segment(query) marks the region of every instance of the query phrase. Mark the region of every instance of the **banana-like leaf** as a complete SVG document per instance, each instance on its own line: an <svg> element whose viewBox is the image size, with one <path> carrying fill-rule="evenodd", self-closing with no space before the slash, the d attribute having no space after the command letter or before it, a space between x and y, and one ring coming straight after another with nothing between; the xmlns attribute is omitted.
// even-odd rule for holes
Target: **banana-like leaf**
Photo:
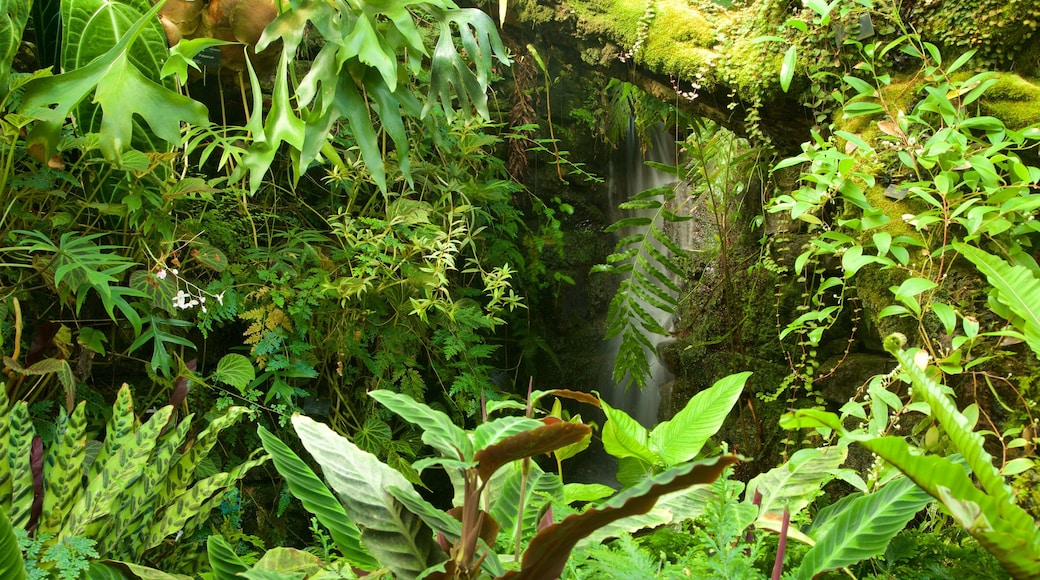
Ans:
<svg viewBox="0 0 1040 580"><path fill-rule="evenodd" d="M444 413L417 402L409 396L386 390L369 391L369 395L393 412L422 430L422 441L438 450L445 457L467 461L472 460L474 453L474 446L465 431L459 427Z"/></svg>
<svg viewBox="0 0 1040 580"><path fill-rule="evenodd" d="M34 495L33 478L30 462L32 443L35 433L26 402L22 401L14 404L9 416L8 460L12 476L12 491L10 512L10 522L17 528L25 528L29 522Z"/></svg>
<svg viewBox="0 0 1040 580"><path fill-rule="evenodd" d="M343 555L351 564L364 570L375 570L380 566L361 543L361 532L349 518L342 505L307 465L287 445L261 426L258 426L258 433L265 449L270 455L277 471L285 478L291 492L318 521L327 528Z"/></svg>
<svg viewBox="0 0 1040 580"><path fill-rule="evenodd" d="M551 525L538 533L525 551L520 570L509 572L501 578L517 580L540 580L559 577L576 543L589 534L621 518L645 513L651 510L660 496L700 484L710 483L719 477L727 466L737 461L736 456L723 456L712 460L690 463L669 470L641 484L623 491L600 506L569 516L559 523Z"/></svg>
<svg viewBox="0 0 1040 580"><path fill-rule="evenodd" d="M156 13L162 7L161 2L143 14L119 36L114 45L83 66L56 76L37 79L27 83L20 112L41 118L28 137L29 147L39 149L47 158L55 153L62 129L69 114L94 91L94 101L101 107L100 136L101 150L109 160L119 160L123 152L130 148L133 135L134 115L140 115L154 135L170 143L179 143L181 121L202 125L208 122L207 112L202 104L174 92L146 77L130 59L131 48L147 29L157 26ZM90 22L77 18L65 28L83 30ZM78 52L71 48L62 61L76 62ZM91 36L86 36L79 45L96 47ZM81 121L81 126L93 126L93 120ZM108 42L116 41L116 37L109 37ZM66 45L72 44L67 38Z"/></svg>
<svg viewBox="0 0 1040 580"><path fill-rule="evenodd" d="M362 532L362 542L377 560L396 574L398 578L415 578L426 569L444 559L434 544L432 531L420 518L410 512L387 490L391 487L404 489L411 486L402 475L327 427L304 416L297 415L291 420L304 445L321 467L326 479L337 494L352 521L358 524Z"/></svg>
<svg viewBox="0 0 1040 580"><path fill-rule="evenodd" d="M756 477L748 483L745 502L750 503L757 492L761 494L759 513L761 517L775 519L775 515L780 514L786 509L792 517L804 509L821 490L822 486L833 478L832 473L845 461L848 452L847 448L825 447L816 449L803 449L794 453L786 463Z"/></svg>
<svg viewBox="0 0 1040 580"><path fill-rule="evenodd" d="M623 411L612 407L603 400L600 405L606 416L607 420L603 427L602 437L605 450L611 455L620 459L625 458L635 458L652 467L663 460L650 448L650 439L649 432L640 423Z"/></svg>
<svg viewBox="0 0 1040 580"><path fill-rule="evenodd" d="M708 440L715 435L739 398L747 379L753 373L744 372L723 377L711 387L693 396L685 407L670 420L657 425L650 433L650 447L661 456L667 466L671 466L691 460L697 455Z"/></svg>
<svg viewBox="0 0 1040 580"><path fill-rule="evenodd" d="M15 536L13 527L4 510L0 510L0 577L12 580L22 580L26 578L22 554Z"/></svg>
<svg viewBox="0 0 1040 580"><path fill-rule="evenodd" d="M5 0L0 11L0 99L6 98L8 91L11 68L15 56L21 44L23 32L29 17L31 0Z"/></svg>
<svg viewBox="0 0 1040 580"><path fill-rule="evenodd" d="M63 432L59 431L59 438L55 447L46 457L44 483L43 518L39 531L43 533L56 534L62 527L65 515L69 512L77 497L83 474L83 465L86 453L86 427L85 402L80 402L66 420L59 420L59 425L63 425Z"/></svg>
<svg viewBox="0 0 1040 580"><path fill-rule="evenodd" d="M1001 259L971 245L956 242L952 245L959 253L967 258L984 274L991 285L998 290L997 300L1006 305L1021 321L1021 329L1028 345L1040 357L1040 282L1027 267L1010 265Z"/></svg>
<svg viewBox="0 0 1040 580"><path fill-rule="evenodd" d="M838 510L827 519L828 525L817 533L810 532L816 543L803 558L797 572L797 579L812 579L822 572L838 569L863 560L883 554L892 538L902 530L914 515L933 500L930 495L907 478L900 478L887 484L879 491L866 495L858 493L845 499Z"/></svg>
<svg viewBox="0 0 1040 580"><path fill-rule="evenodd" d="M862 441L863 445L890 463L932 496L940 500L951 515L997 559L1014 578L1023 580L1040 578L1040 532L1031 516L1021 508L1006 499L999 500L978 489L961 466L945 457L914 455L905 439L895 437L884 437Z"/></svg>

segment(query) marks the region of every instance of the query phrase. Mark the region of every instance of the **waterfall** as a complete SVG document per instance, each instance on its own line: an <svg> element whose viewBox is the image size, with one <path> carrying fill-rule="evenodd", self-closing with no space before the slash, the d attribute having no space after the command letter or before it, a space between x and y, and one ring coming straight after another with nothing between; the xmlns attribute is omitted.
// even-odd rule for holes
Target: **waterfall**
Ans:
<svg viewBox="0 0 1040 580"><path fill-rule="evenodd" d="M645 190L675 182L674 176L645 165L649 161L674 165L676 152L675 138L658 125L649 135L650 142L645 152L635 129L634 123L630 123L624 147L611 159L608 176L608 188L610 216L612 222L625 217L632 217L633 213L620 210L617 206L635 194ZM613 380L612 375L613 362L617 355L620 344L620 336L604 343L602 360L607 361L600 376L600 393L611 406L625 411L647 428L652 428L658 421L661 398L661 387L674 378L657 356L656 347L668 337L654 336L654 352L646 352L650 365L650 378L642 391L633 386L627 389ZM671 314L644 303L646 309L663 328L672 328ZM635 232L620 231L617 235L622 236Z"/></svg>

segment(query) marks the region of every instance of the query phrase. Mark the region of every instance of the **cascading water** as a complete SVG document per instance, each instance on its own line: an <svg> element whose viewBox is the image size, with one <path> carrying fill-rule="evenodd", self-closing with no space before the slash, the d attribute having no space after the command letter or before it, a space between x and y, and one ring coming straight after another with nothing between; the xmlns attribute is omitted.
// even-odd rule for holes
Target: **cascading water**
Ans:
<svg viewBox="0 0 1040 580"><path fill-rule="evenodd" d="M676 156L675 138L662 128L651 130L649 147L644 149L636 132L634 124L630 123L625 146L611 161L608 177L609 204L611 222L634 214L618 209L618 204L645 190L676 182L674 176L646 165L648 161L674 165ZM603 360L609 361L602 373L600 380L600 393L611 406L625 411L647 428L652 428L658 421L661 398L661 387L673 379L672 375L659 359L656 351L645 353L650 361L650 377L642 391L631 385L627 390L624 385L627 381L619 384L612 379L613 362L617 355L621 337L616 337L603 345ZM644 309L663 327L667 329L672 327L671 314L643 302ZM667 337L654 336L656 346ZM636 232L617 232L622 236Z"/></svg>

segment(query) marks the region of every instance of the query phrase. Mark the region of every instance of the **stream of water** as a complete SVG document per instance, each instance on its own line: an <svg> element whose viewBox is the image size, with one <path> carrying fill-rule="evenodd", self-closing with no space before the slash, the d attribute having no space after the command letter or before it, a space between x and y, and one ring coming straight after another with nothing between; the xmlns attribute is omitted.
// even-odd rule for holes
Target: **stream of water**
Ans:
<svg viewBox="0 0 1040 580"><path fill-rule="evenodd" d="M674 136L662 129L657 129L651 132L648 146L644 149L633 124L630 125L625 144L613 157L609 167L608 178L609 205L611 221L633 216L633 212L620 210L617 206L635 194L648 189L667 185L676 181L674 176L646 165L648 161L669 164L675 164L676 149ZM645 387L641 390L633 386L625 388L627 381L615 382L612 377L612 366L620 345L620 336L604 343L602 360L612 363L604 368L600 376L600 393L611 406L624 410L646 427L651 428L658 423L661 400L661 388L674 378L659 358L656 351L646 353L650 362L650 377ZM647 304L641 304L663 328L669 329L672 325L671 314ZM655 347L667 337L655 336ZM620 237L635 232L617 232Z"/></svg>

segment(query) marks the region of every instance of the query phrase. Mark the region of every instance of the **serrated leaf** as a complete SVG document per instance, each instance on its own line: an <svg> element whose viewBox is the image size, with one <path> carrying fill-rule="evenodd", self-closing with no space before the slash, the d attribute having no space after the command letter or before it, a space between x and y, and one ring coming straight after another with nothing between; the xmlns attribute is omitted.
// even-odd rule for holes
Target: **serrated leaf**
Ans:
<svg viewBox="0 0 1040 580"><path fill-rule="evenodd" d="M243 393L256 376L256 372L252 363L248 358L241 354L231 353L222 357L218 363L217 368L212 377L212 379L237 388Z"/></svg>

